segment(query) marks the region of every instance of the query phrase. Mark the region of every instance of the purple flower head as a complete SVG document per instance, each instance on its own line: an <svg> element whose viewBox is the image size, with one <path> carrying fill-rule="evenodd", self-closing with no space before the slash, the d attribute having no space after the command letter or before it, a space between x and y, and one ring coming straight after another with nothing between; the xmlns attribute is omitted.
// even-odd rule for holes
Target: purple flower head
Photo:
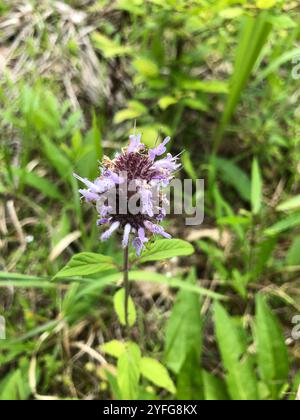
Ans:
<svg viewBox="0 0 300 420"><path fill-rule="evenodd" d="M84 184L86 188L78 190L84 199L95 206L99 216L97 223L99 226L108 225L101 237L102 242L108 240L115 232L119 231L123 233L122 245L125 249L132 243L138 256L145 249L145 245L153 235L160 235L168 239L172 237L159 225L166 217L165 207L167 200L163 188L167 187L173 178L175 173L181 166L178 162L180 157L169 154L163 157L166 152L166 146L170 140L169 136L156 148L148 150L141 140L141 134L130 136L129 146L125 149L112 160L105 157L101 163L100 176L93 182L74 174L77 179ZM137 210L132 211L131 203L132 199L137 205ZM123 193L124 187L127 193L124 206ZM112 195L115 200L113 205L110 199ZM130 188L133 183L135 187L135 192ZM158 156L162 157L156 160Z"/></svg>

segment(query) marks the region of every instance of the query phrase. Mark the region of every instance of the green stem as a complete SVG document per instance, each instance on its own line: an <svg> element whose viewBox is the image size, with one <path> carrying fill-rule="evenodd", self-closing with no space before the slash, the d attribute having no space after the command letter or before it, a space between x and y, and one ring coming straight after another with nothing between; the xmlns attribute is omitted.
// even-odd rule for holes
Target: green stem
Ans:
<svg viewBox="0 0 300 420"><path fill-rule="evenodd" d="M129 330L128 311L128 305L130 289L129 284L129 247L127 246L124 251L124 279L125 299L125 320L127 332Z"/></svg>

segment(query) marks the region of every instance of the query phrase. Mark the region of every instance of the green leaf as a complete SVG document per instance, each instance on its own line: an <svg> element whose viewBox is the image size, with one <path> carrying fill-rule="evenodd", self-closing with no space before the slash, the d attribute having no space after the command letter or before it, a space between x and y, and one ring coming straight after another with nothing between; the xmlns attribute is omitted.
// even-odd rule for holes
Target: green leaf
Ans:
<svg viewBox="0 0 300 420"><path fill-rule="evenodd" d="M288 381L289 367L289 361L287 348L283 334L277 319L268 306L264 297L260 293L256 299L256 317L255 328L259 370L262 379L268 386L273 399L277 399L281 388Z"/></svg>
<svg viewBox="0 0 300 420"><path fill-rule="evenodd" d="M132 50L131 47L125 46L120 45L119 43L98 32L94 32L92 35L92 40L95 47L96 48L100 50L106 58L112 58L118 56L122 56L131 54Z"/></svg>
<svg viewBox="0 0 300 420"><path fill-rule="evenodd" d="M245 274L236 269L233 269L231 274L232 278L231 282L233 287L235 288L242 298L246 300L247 296L247 285L249 281L249 276L251 275L247 272Z"/></svg>
<svg viewBox="0 0 300 420"><path fill-rule="evenodd" d="M274 7L278 2L278 0L256 0L256 6L261 9L268 9Z"/></svg>
<svg viewBox="0 0 300 420"><path fill-rule="evenodd" d="M229 19L231 20L236 18L239 17L244 14L244 11L242 7L230 7L232 8L227 8L225 9L220 11L220 16L225 19Z"/></svg>
<svg viewBox="0 0 300 420"><path fill-rule="evenodd" d="M3 193L7 192L6 191L6 188L1 182L0 180L0 194Z"/></svg>
<svg viewBox="0 0 300 420"><path fill-rule="evenodd" d="M151 282L165 284L169 287L176 288L190 292L191 292L197 295L206 296L218 300L223 300L227 299L223 295L190 283L179 278L170 278L164 275L151 271L130 271L129 276L129 281ZM122 273L114 273L99 278L83 279L87 286L78 293L78 297L81 297L91 293L96 293L102 290L106 287L114 283L122 282ZM49 284L54 287L53 283ZM76 279L76 281L80 281L80 279ZM4 284L7 285L8 281Z"/></svg>
<svg viewBox="0 0 300 420"><path fill-rule="evenodd" d="M118 290L114 296L114 308L116 313L117 313L120 323L124 326L126 325L125 308L125 289L123 288L119 290ZM129 297L128 302L128 322L130 327L131 327L135 324L136 320L136 312L134 303L131 297Z"/></svg>
<svg viewBox="0 0 300 420"><path fill-rule="evenodd" d="M143 254L140 260L140 263L144 263L148 262L164 260L169 259L175 257L192 255L195 251L192 245L184 240L176 239L165 239L161 240L156 240Z"/></svg>
<svg viewBox="0 0 300 420"><path fill-rule="evenodd" d="M47 281L47 279L43 277L25 275L18 273L12 273L4 272L0 271L0 287L7 287L12 286L22 288L28 288L55 289L56 285L53 282Z"/></svg>
<svg viewBox="0 0 300 420"><path fill-rule="evenodd" d="M143 357L141 360L141 374L155 385L168 391L172 394L175 394L176 390L175 386L166 368L159 362L153 358Z"/></svg>
<svg viewBox="0 0 300 420"><path fill-rule="evenodd" d="M11 400L25 400L29 397L30 393L30 389L27 381L26 374L22 373L21 368L12 372L5 377L0 383L0 400L4 401Z"/></svg>
<svg viewBox="0 0 300 420"><path fill-rule="evenodd" d="M284 211L282 212L298 209L300 208L300 195L298 195L284 202L277 206L276 210L279 211Z"/></svg>
<svg viewBox="0 0 300 420"><path fill-rule="evenodd" d="M64 179L71 175L72 171L72 164L61 150L56 146L54 142L51 142L47 137L43 136L42 139L43 145L43 149L44 153L49 161L60 176Z"/></svg>
<svg viewBox="0 0 300 420"><path fill-rule="evenodd" d="M187 357L191 351L195 351L199 360L202 344L202 322L200 313L201 309L200 301L198 296L192 293L185 291L178 292L177 298L166 326L165 353L165 360L168 367L177 374L180 371ZM189 283L193 285L195 284L195 272L192 271L189 278Z"/></svg>
<svg viewBox="0 0 300 420"><path fill-rule="evenodd" d="M138 118L144 113L140 111L141 110L128 108L120 111L115 114L114 121L115 124L119 124L127 120L133 120Z"/></svg>
<svg viewBox="0 0 300 420"><path fill-rule="evenodd" d="M139 281L152 282L164 284L168 285L169 287L176 288L189 292L195 293L196 295L207 296L213 299L221 300L226 298L220 294L204 288L198 286L198 285L190 283L189 281L185 281L179 278L174 277L170 278L164 275L155 272L149 271L134 271L129 273L129 281Z"/></svg>
<svg viewBox="0 0 300 420"><path fill-rule="evenodd" d="M276 223L272 226L265 230L265 234L271 236L279 234L283 232L292 228L300 225L300 213L296 213L291 215L280 221Z"/></svg>
<svg viewBox="0 0 300 420"><path fill-rule="evenodd" d="M149 148L154 148L156 145L156 141L158 137L159 139L160 133L161 127L160 127L153 125L149 126L145 125L141 125L139 128L139 130L142 134L143 132L143 143Z"/></svg>
<svg viewBox="0 0 300 420"><path fill-rule="evenodd" d="M204 398L203 379L202 374L202 370L200 366L200 362L198 358L198 352L192 350L186 359L179 373L177 383L177 391L176 398L179 400L203 400Z"/></svg>
<svg viewBox="0 0 300 420"><path fill-rule="evenodd" d="M249 178L247 174L242 170L233 162L229 160L222 158L216 158L215 161L218 171L223 181L233 187L245 201L250 201L251 197L251 183Z"/></svg>
<svg viewBox="0 0 300 420"><path fill-rule="evenodd" d="M295 399L300 401L300 371L298 371L293 379L293 383L292 390L290 397L290 400L294 401Z"/></svg>
<svg viewBox="0 0 300 420"><path fill-rule="evenodd" d="M57 318L54 322L53 320L41 325L31 330L23 335L19 336L16 338L11 340L10 342L13 346L17 343L26 342L34 337L40 336L45 332L52 334L60 322ZM7 340L5 342L0 340L0 348L1 350L1 345L3 342L4 346Z"/></svg>
<svg viewBox="0 0 300 420"><path fill-rule="evenodd" d="M128 108L122 110L116 113L114 118L114 122L115 124L119 124L127 120L130 120L135 119L142 116L142 115L147 113L147 108L141 103L137 101L130 101L128 104Z"/></svg>
<svg viewBox="0 0 300 420"><path fill-rule="evenodd" d="M210 401L224 401L229 400L229 397L227 392L225 383L220 379L215 376L209 372L205 371L203 371L204 390L205 396L205 400Z"/></svg>
<svg viewBox="0 0 300 420"><path fill-rule="evenodd" d="M55 289L56 285L50 282L44 281L33 281L35 280L27 281L18 280L14 281L10 280L11 281L0 281L0 288L3 287L9 287L11 286L19 288L24 288L32 289L30 288L43 289Z"/></svg>
<svg viewBox="0 0 300 420"><path fill-rule="evenodd" d="M139 347L134 343L130 342L126 344L126 349L120 356L118 360L117 369L117 379L118 385L122 395L122 400L136 400L138 395L139 387L139 382L141 370L141 353Z"/></svg>
<svg viewBox="0 0 300 420"><path fill-rule="evenodd" d="M257 281L258 277L266 270L268 269L268 263L270 260L275 247L277 243L276 237L271 237L255 244L253 251L253 268L252 272L253 276L253 281Z"/></svg>
<svg viewBox="0 0 300 420"><path fill-rule="evenodd" d="M179 101L175 98L170 96L164 96L160 98L158 102L159 107L164 110L168 108L168 107L177 103Z"/></svg>
<svg viewBox="0 0 300 420"><path fill-rule="evenodd" d="M229 92L228 83L223 81L213 80L202 81L193 79L187 79L182 82L182 88L188 90L206 92L204 93L221 94L226 94Z"/></svg>
<svg viewBox="0 0 300 420"><path fill-rule="evenodd" d="M155 62L148 58L143 57L139 57L132 62L133 67L137 70L136 71L146 78L154 78L158 76L159 74L159 68Z"/></svg>
<svg viewBox="0 0 300 420"><path fill-rule="evenodd" d="M257 16L246 16L243 20L243 26L240 33L239 42L237 49L234 71L231 81L230 93L227 100L220 124L216 133L214 141L214 146L216 152L223 137L227 126L230 122L238 104L244 89L263 49L268 40L272 27L271 23L268 20L268 14L262 13Z"/></svg>
<svg viewBox="0 0 300 420"><path fill-rule="evenodd" d="M126 348L125 344L120 341L116 340L111 340L110 342L104 343L104 344L100 346L100 350L105 353L116 358L119 358L121 355L126 349Z"/></svg>
<svg viewBox="0 0 300 420"><path fill-rule="evenodd" d="M96 179L98 175L98 165L97 160L101 161L103 156L102 139L101 132L98 126L97 120L94 110L93 112L93 123L92 127L86 134L83 141L81 146L77 149L76 164L76 171L74 172L81 174L82 177L90 179Z"/></svg>
<svg viewBox="0 0 300 420"><path fill-rule="evenodd" d="M105 368L103 368L108 381L112 391L113 397L116 400L121 400L122 398L122 394L120 390L118 385L117 378L109 369L104 367Z"/></svg>
<svg viewBox="0 0 300 420"><path fill-rule="evenodd" d="M282 30L283 29L292 29L297 27L297 24L295 20L290 16L286 14L283 14L279 15L270 15L268 19L274 27Z"/></svg>
<svg viewBox="0 0 300 420"><path fill-rule="evenodd" d="M187 107L196 110L206 112L209 110L209 106L208 105L203 99L197 98L185 98L180 101L180 103L181 103Z"/></svg>
<svg viewBox="0 0 300 420"><path fill-rule="evenodd" d="M24 169L13 167L11 168L14 174L22 177L22 182L27 185L43 193L47 197L62 200L65 198L63 196L57 188L54 183L53 183L33 172L29 172Z"/></svg>
<svg viewBox="0 0 300 420"><path fill-rule="evenodd" d="M41 281L45 280L45 278L40 276L29 275L25 274L17 273L12 273L0 271L0 279L11 280L28 280L28 281L32 280Z"/></svg>
<svg viewBox="0 0 300 420"><path fill-rule="evenodd" d="M244 354L246 350L245 344L238 333L236 326L234 322L221 304L215 303L215 322L216 334L224 365L228 372L232 367L236 365Z"/></svg>
<svg viewBox="0 0 300 420"><path fill-rule="evenodd" d="M215 80L210 80L208 81L198 81L198 82L194 88L194 90L199 90L207 93L218 94L228 94L229 92L229 87L227 82Z"/></svg>
<svg viewBox="0 0 300 420"><path fill-rule="evenodd" d="M182 156L182 162L184 169L189 176L193 181L196 181L198 178L197 173L192 160L190 153L187 150Z"/></svg>
<svg viewBox="0 0 300 420"><path fill-rule="evenodd" d="M288 251L286 258L286 264L289 266L300 266L300 236L296 236L298 237L294 238L291 246Z"/></svg>
<svg viewBox="0 0 300 420"><path fill-rule="evenodd" d="M135 15L143 15L146 13L145 10L146 5L143 0L118 0L114 6L117 9L128 11L130 14Z"/></svg>
<svg viewBox="0 0 300 420"><path fill-rule="evenodd" d="M110 257L95 253L86 252L80 253L74 256L66 266L55 275L54 279L61 278L80 276L86 276L98 273L102 271L106 271L114 269L115 265L114 260Z"/></svg>
<svg viewBox="0 0 300 420"><path fill-rule="evenodd" d="M100 161L101 161L103 157L103 153L102 138L101 132L98 126L97 117L95 111L93 111L92 130L91 130L93 141L95 154L94 158L95 157Z"/></svg>
<svg viewBox="0 0 300 420"><path fill-rule="evenodd" d="M215 302L215 321L216 335L221 354L224 367L226 371L226 381L230 395L233 400L258 400L258 392L256 378L254 369L249 357L247 354L247 344L243 335L241 334L232 318L228 314L221 304Z"/></svg>
<svg viewBox="0 0 300 420"><path fill-rule="evenodd" d="M261 209L262 203L262 181L260 169L257 159L254 159L252 167L252 176L251 191L251 195L252 213L255 215L259 214Z"/></svg>
<svg viewBox="0 0 300 420"><path fill-rule="evenodd" d="M233 216L229 216L227 217L223 217L218 219L217 221L220 226L228 225L232 226L247 225L251 223L251 220L247 217Z"/></svg>
<svg viewBox="0 0 300 420"><path fill-rule="evenodd" d="M271 62L266 68L261 71L256 80L256 81L255 85L259 85L262 81L272 74L274 73L278 73L281 66L282 66L286 63L292 63L295 58L296 60L298 56L299 57L300 52L300 48L298 47L288 51L286 51L280 56Z"/></svg>

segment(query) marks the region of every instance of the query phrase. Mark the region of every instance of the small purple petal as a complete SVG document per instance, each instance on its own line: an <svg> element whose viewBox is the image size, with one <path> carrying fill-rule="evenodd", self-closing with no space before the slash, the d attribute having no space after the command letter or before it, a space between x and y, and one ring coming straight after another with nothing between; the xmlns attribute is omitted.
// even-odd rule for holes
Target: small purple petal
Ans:
<svg viewBox="0 0 300 420"><path fill-rule="evenodd" d="M108 240L115 231L119 228L120 224L120 222L114 222L108 230L102 234L101 239L103 241L104 241Z"/></svg>
<svg viewBox="0 0 300 420"><path fill-rule="evenodd" d="M115 173L109 170L109 171L106 172L105 176L115 184L120 184L124 182L124 179L122 177Z"/></svg>
<svg viewBox="0 0 300 420"><path fill-rule="evenodd" d="M162 236L166 238L166 239L170 239L173 237L165 231L162 227L154 224L149 221L147 221L143 223L147 229L154 234L157 234Z"/></svg>
<svg viewBox="0 0 300 420"><path fill-rule="evenodd" d="M159 156L163 155L166 151L167 150L165 146L168 144L171 139L170 137L166 137L162 143L157 147L153 149L150 149L149 152L150 159L154 161L157 155L158 156Z"/></svg>
<svg viewBox="0 0 300 420"><path fill-rule="evenodd" d="M135 238L132 243L133 247L136 249L136 253L138 257L141 255L143 245L139 239L140 238Z"/></svg>
<svg viewBox="0 0 300 420"><path fill-rule="evenodd" d="M142 252L145 248L145 243L149 242L145 235L145 231L143 228L139 228L138 233L138 237L135 238L133 242L133 246L134 246L136 250L137 256L140 256Z"/></svg>
<svg viewBox="0 0 300 420"><path fill-rule="evenodd" d="M101 194L108 191L110 189L114 187L115 187L115 183L110 179L105 179L102 175L102 177L96 179L94 183L85 178L83 178L78 175L74 173L73 176L87 186L91 192Z"/></svg>
<svg viewBox="0 0 300 420"><path fill-rule="evenodd" d="M114 209L110 206L102 205L98 205L100 206L97 206L97 210L100 216L105 217Z"/></svg>
<svg viewBox="0 0 300 420"><path fill-rule="evenodd" d="M156 218L156 219L158 222L162 222L165 218L167 214L166 209L164 208L159 208L159 212L160 211Z"/></svg>
<svg viewBox="0 0 300 420"><path fill-rule="evenodd" d="M153 217L154 213L153 214L153 209L152 194L151 190L144 188L140 188L139 191L141 198L142 208L142 212L149 215L149 217Z"/></svg>
<svg viewBox="0 0 300 420"><path fill-rule="evenodd" d="M139 228L138 233L139 238L144 244L144 242L148 242L148 239L146 237L144 228Z"/></svg>
<svg viewBox="0 0 300 420"><path fill-rule="evenodd" d="M122 245L124 249L125 248L127 247L129 243L129 239L131 230L131 225L129 224L127 224L124 229L124 233Z"/></svg>
<svg viewBox="0 0 300 420"><path fill-rule="evenodd" d="M128 148L127 151L128 154L133 153L139 151L140 147L141 148L145 146L141 143L141 135L140 133L136 135L130 135L130 143Z"/></svg>
<svg viewBox="0 0 300 420"><path fill-rule="evenodd" d="M81 195L85 198L87 202L90 202L97 201L99 198L98 194L95 193L85 189L80 189L79 191Z"/></svg>
<svg viewBox="0 0 300 420"><path fill-rule="evenodd" d="M95 193L99 193L100 192L96 184L94 183L93 183L87 179L81 177L75 173L73 173L73 176L78 180L85 184L91 191Z"/></svg>
<svg viewBox="0 0 300 420"><path fill-rule="evenodd" d="M109 223L111 219L112 218L101 218L103 219L99 219L97 222L97 224L98 226Z"/></svg>
<svg viewBox="0 0 300 420"><path fill-rule="evenodd" d="M181 166L182 165L177 163L178 157L174 157L170 154L168 154L166 158L157 161L153 164L153 168L157 169L161 169L166 170L170 172L174 172L175 171L181 167Z"/></svg>
<svg viewBox="0 0 300 420"><path fill-rule="evenodd" d="M102 177L97 179L95 182L96 187L98 188L98 192L102 194L103 193L105 193L111 189L115 187L115 183L109 178L105 178L103 175Z"/></svg>
<svg viewBox="0 0 300 420"><path fill-rule="evenodd" d="M161 175L156 175L153 179L153 181L158 182L160 183L163 188L164 188L168 187L170 183L172 178L171 174L159 174Z"/></svg>

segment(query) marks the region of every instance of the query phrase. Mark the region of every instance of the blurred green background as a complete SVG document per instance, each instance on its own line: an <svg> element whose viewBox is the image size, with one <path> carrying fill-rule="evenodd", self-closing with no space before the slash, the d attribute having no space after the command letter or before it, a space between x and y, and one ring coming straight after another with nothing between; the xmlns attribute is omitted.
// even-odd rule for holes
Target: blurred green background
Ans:
<svg viewBox="0 0 300 420"><path fill-rule="evenodd" d="M181 178L204 178L206 185L204 225L193 228L185 228L183 218L169 218L168 228L174 236L192 243L196 251L192 257L168 260L147 266L148 278L160 274L157 282L137 282L132 293L138 310L138 322L131 333L143 354L161 361L165 369L160 384L146 377L139 384L138 397L153 399L295 399L299 381L300 352L296 334L292 334L294 317L300 314L300 190L299 186L300 54L299 2L290 0L122 0L34 1L0 0L0 276L0 315L5 316L7 340L0 340L0 399L59 398L99 399L118 398L115 360L108 353L104 370L102 344L125 336L113 308L112 288L103 286L98 275L99 287L90 288L83 282L51 283L51 278L78 252L91 251L122 258L118 240L100 244L95 211L80 203L77 181L71 176L74 171L92 179L98 175L98 162L104 155L113 156L126 142L135 120L146 144L152 147L158 136L172 136L171 148L174 153L183 151ZM166 280L174 277L191 282L226 296L222 305L185 289L168 287ZM171 377L176 389L168 382Z"/></svg>

